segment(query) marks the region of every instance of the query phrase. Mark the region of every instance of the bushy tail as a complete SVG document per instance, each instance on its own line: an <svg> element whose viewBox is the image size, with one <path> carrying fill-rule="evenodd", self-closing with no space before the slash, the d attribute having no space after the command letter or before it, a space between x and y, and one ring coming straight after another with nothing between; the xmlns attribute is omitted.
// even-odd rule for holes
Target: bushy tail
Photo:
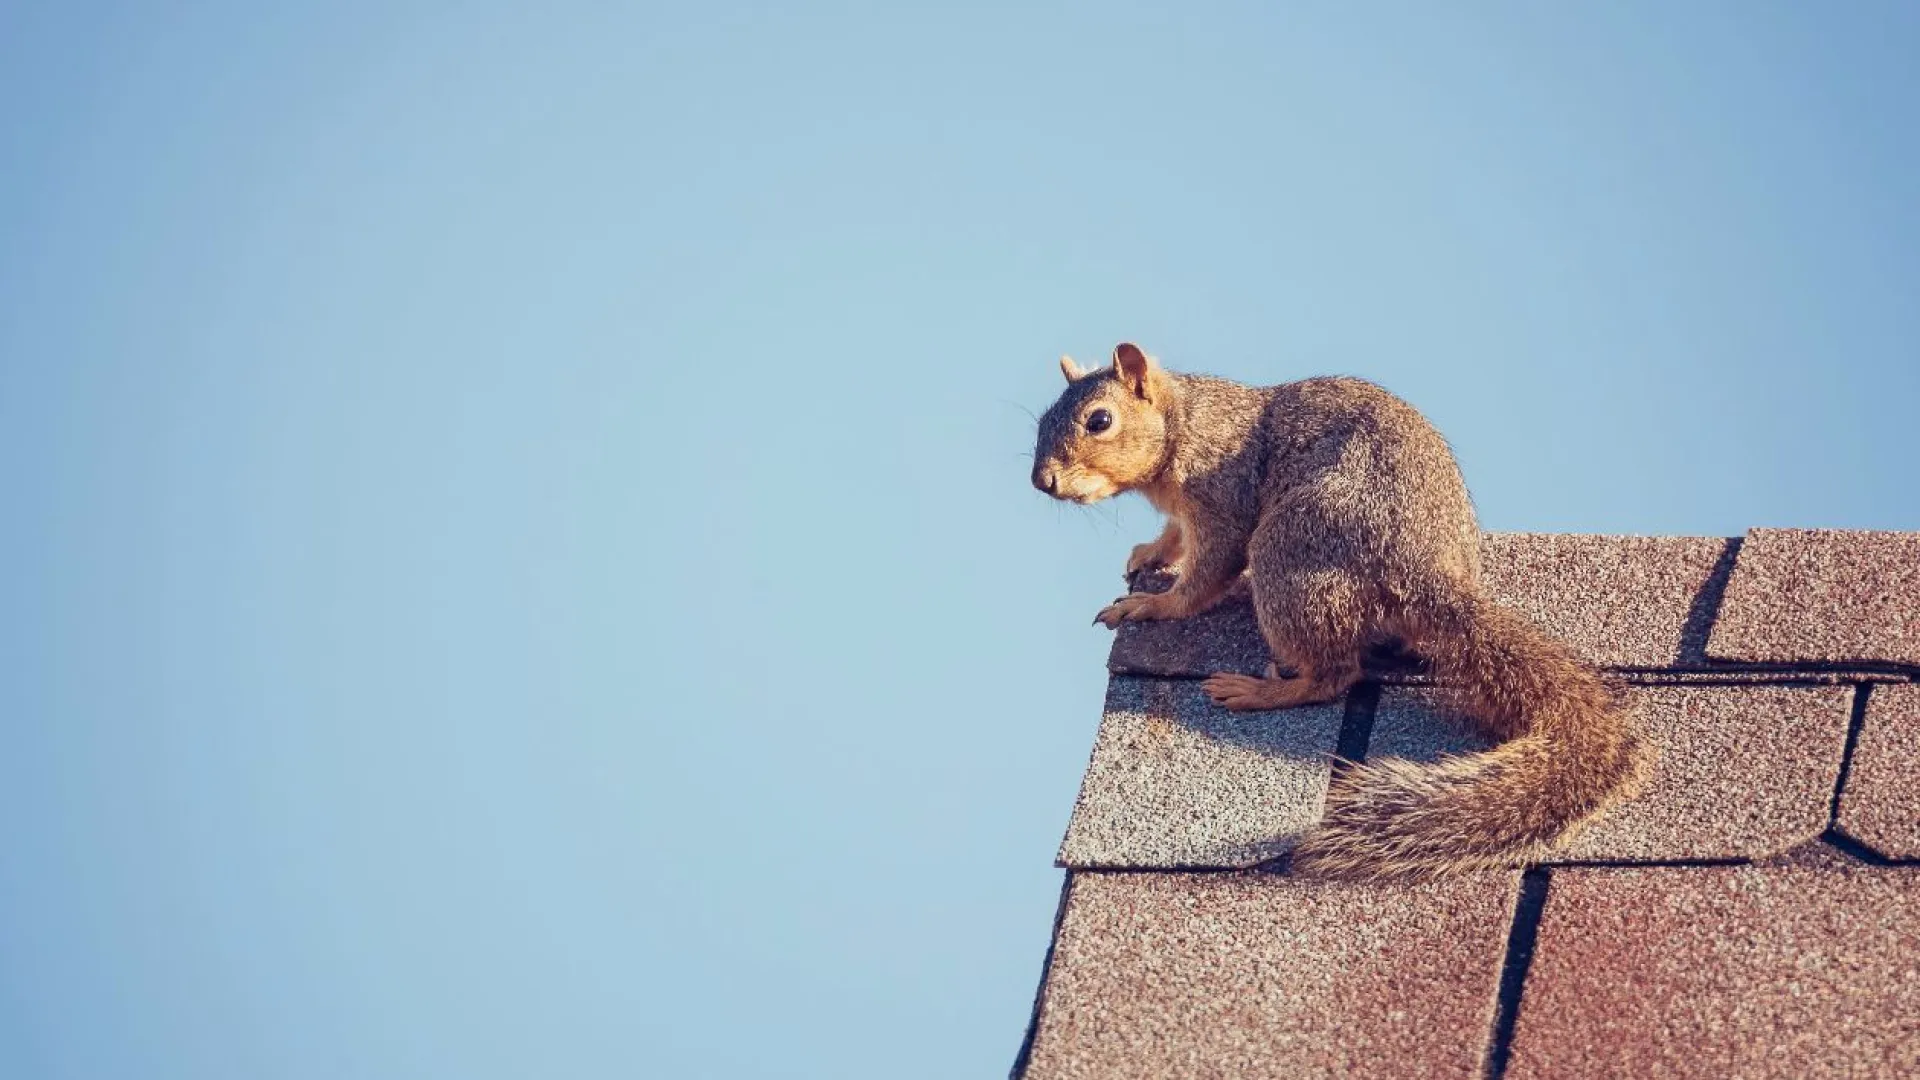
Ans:
<svg viewBox="0 0 1920 1080"><path fill-rule="evenodd" d="M1457 688L1460 710L1479 733L1502 742L1490 750L1426 764L1397 760L1355 765L1334 775L1323 824L1295 850L1293 865L1303 872L1362 878L1420 878L1448 872L1513 865L1541 858L1612 804L1636 791L1650 758L1623 705L1598 675L1566 646L1545 636L1522 617L1482 598L1467 594L1415 613L1409 630L1439 681Z"/></svg>

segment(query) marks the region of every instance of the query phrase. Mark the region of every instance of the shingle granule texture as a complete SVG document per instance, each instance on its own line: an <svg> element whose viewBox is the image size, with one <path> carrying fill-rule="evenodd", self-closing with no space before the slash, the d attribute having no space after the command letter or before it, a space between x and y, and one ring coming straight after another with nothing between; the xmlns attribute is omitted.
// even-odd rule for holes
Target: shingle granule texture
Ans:
<svg viewBox="0 0 1920 1080"><path fill-rule="evenodd" d="M1666 665L1701 666L1707 628L1731 562L1734 542L1725 538L1594 536L1543 534L1487 534L1482 538L1483 580L1490 596L1532 617L1546 631L1568 642L1593 663L1611 667L1652 668ZM1117 673L1193 678L1221 671L1261 674L1270 658L1242 584L1214 608L1190 620L1125 624L1116 635L1108 666ZM1156 573L1142 578L1139 586L1152 592L1165 588L1173 579Z"/></svg>
<svg viewBox="0 0 1920 1080"><path fill-rule="evenodd" d="M1920 859L1920 685L1910 684L1877 687L1872 690L1840 803L1838 823L1842 831L1889 858Z"/></svg>
<svg viewBox="0 0 1920 1080"><path fill-rule="evenodd" d="M1270 712L1233 714L1211 703L1196 681L1114 677L1094 750L1057 860L1070 867L1229 868L1252 866L1282 854L1320 818L1344 709L1338 704Z"/></svg>
<svg viewBox="0 0 1920 1080"><path fill-rule="evenodd" d="M1621 868L1554 871L1513 1039L1508 1079L1647 1077L1807 1080L1829 1077L1887 1078L1920 1076L1920 869L1741 867L1687 869Z"/></svg>
<svg viewBox="0 0 1920 1080"><path fill-rule="evenodd" d="M1383 689L1375 709L1371 738L1366 753L1367 759L1399 758L1432 763L1442 756L1475 752L1489 748L1492 744L1469 733L1453 715L1440 691L1423 688L1389 687Z"/></svg>
<svg viewBox="0 0 1920 1080"><path fill-rule="evenodd" d="M1813 530L1753 529L1743 542L1711 635L1707 654L1717 660L1776 663L1810 662L1891 662L1920 666L1920 533Z"/></svg>
<svg viewBox="0 0 1920 1080"><path fill-rule="evenodd" d="M1335 753L1428 761L1492 748L1448 716L1450 689L1400 642L1375 642L1345 706L1235 716L1211 705L1196 680L1215 671L1261 672L1269 661L1241 581L1222 605L1194 620L1123 626L1110 653L1108 705L1059 858L1068 871L1046 975L1015 1071L1029 1077L1513 1077L1920 1077L1920 534L1758 529L1741 538L1484 534L1482 552L1486 592L1608 672L1657 756L1644 790L1572 837L1543 867L1415 884L1336 882L1286 874L1284 855L1322 816ZM1152 572L1137 585L1162 590L1174 579Z"/></svg>
<svg viewBox="0 0 1920 1080"><path fill-rule="evenodd" d="M1614 808L1556 856L1555 861L1664 861L1768 856L1818 836L1825 829L1844 752L1854 690L1844 686L1676 686L1629 687L1626 697L1659 755L1643 794ZM1368 759L1397 756L1430 761L1441 754L1466 752L1485 747L1442 718L1431 691L1387 688L1376 712Z"/></svg>
<svg viewBox="0 0 1920 1080"><path fill-rule="evenodd" d="M1610 667L1655 667L1678 664L1701 665L1709 618L1733 555L1734 541L1717 537L1646 537L1537 534L1487 534L1482 544L1483 580L1492 597L1530 616L1541 628L1571 645L1592 663Z"/></svg>
<svg viewBox="0 0 1920 1080"><path fill-rule="evenodd" d="M1413 887L1316 882L1267 873L1161 874L1074 873L1027 1070L1027 1080L1121 1080L1147 1078L1477 1077L1482 1067L1518 875L1478 875Z"/></svg>

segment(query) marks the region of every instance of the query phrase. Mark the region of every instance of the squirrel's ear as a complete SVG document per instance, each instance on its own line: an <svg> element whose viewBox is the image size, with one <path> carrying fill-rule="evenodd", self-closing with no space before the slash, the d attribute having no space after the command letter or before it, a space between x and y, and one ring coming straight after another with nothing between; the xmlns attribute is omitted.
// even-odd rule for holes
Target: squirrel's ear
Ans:
<svg viewBox="0 0 1920 1080"><path fill-rule="evenodd" d="M1060 368L1068 383L1072 383L1083 377L1086 373L1084 369L1080 368L1074 360L1068 355L1062 355L1060 359Z"/></svg>
<svg viewBox="0 0 1920 1080"><path fill-rule="evenodd" d="M1142 399L1150 399L1150 376L1158 365L1134 343L1121 343L1113 350L1113 368L1120 381Z"/></svg>

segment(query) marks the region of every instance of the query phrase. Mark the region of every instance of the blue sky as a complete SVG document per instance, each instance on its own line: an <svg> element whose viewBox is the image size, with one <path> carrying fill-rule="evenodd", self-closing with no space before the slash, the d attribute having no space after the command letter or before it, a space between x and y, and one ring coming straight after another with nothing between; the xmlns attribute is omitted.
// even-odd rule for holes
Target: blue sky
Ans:
<svg viewBox="0 0 1920 1080"><path fill-rule="evenodd" d="M1026 486L1032 419L1057 390L1055 358L1137 339L1172 365L1265 382L1340 371L1375 378L1424 408L1454 442L1488 528L1733 535L1752 525L1920 528L1913 404L1920 389L1920 14L1905 4L1316 5L520 5L10 5L0 10L0 486L9 508L0 579L0 1074L24 1077L979 1077L1010 1065L1028 1014L1060 882L1051 862L1097 722L1107 633L1087 626L1155 517L1133 498L1085 510L1049 503Z"/></svg>

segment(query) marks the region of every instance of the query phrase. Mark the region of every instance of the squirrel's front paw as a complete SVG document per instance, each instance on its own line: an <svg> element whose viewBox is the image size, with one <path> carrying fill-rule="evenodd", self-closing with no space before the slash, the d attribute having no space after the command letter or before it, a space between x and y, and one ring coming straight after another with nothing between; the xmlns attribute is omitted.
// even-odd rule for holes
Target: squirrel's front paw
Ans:
<svg viewBox="0 0 1920 1080"><path fill-rule="evenodd" d="M1094 622L1116 629L1122 622L1171 619L1182 617L1177 605L1166 593L1131 593L1118 599L1106 607L1096 616Z"/></svg>
<svg viewBox="0 0 1920 1080"><path fill-rule="evenodd" d="M1160 566L1160 542L1156 540L1149 540L1144 544L1134 544L1133 551L1127 555L1127 577L1131 578L1138 573Z"/></svg>
<svg viewBox="0 0 1920 1080"><path fill-rule="evenodd" d="M1134 546L1127 561L1124 576L1130 580L1134 575L1143 570L1157 569L1166 565L1162 552L1162 545L1156 541L1139 544Z"/></svg>

